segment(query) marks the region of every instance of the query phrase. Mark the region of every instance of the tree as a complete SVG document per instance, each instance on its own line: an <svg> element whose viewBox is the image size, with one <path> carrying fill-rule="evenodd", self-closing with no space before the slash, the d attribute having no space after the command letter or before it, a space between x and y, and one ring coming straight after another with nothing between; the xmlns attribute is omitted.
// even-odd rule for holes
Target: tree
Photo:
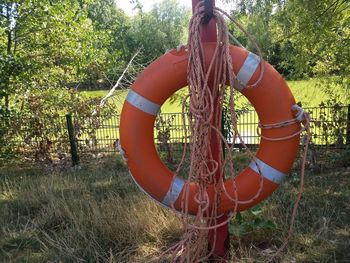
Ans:
<svg viewBox="0 0 350 263"><path fill-rule="evenodd" d="M246 27L251 34L256 37L257 43L261 46L265 58L281 72L286 76L293 78L301 78L315 76L336 76L340 77L342 84L348 87L349 83L349 68L350 60L348 59L350 50L350 33L349 29L350 21L350 6L347 0L318 0L314 1L296 0L254 0L244 1L240 0L235 2L237 9L232 12ZM241 41L250 48L252 47L239 32L232 27L232 29Z"/></svg>
<svg viewBox="0 0 350 263"><path fill-rule="evenodd" d="M65 86L70 83L79 82L87 77L86 69L90 67L104 55L104 50L98 49L99 37L94 34L92 23L87 12L90 1L81 1L65 0L57 2L46 0L27 0L7 1L1 0L0 5L1 15L0 34L0 46L7 47L0 50L0 61L1 79L0 94L5 108L9 109L9 95L16 90L27 89L33 87Z"/></svg>
<svg viewBox="0 0 350 263"><path fill-rule="evenodd" d="M350 6L347 0L326 0L308 1L297 0L293 1L288 1L278 13L279 33L277 40L283 45L288 43L294 47L297 57L286 56L285 59L296 66L296 72L298 75L307 74L348 76L350 63L349 59L350 45L350 33L349 29L350 21Z"/></svg>
<svg viewBox="0 0 350 263"><path fill-rule="evenodd" d="M117 7L114 0L96 0L98 1L93 1L89 8L89 17L93 24L94 30L94 34L98 35L100 40L99 44L99 48L105 50L104 60L99 62L98 66L93 69L99 72L99 78L102 78L101 74L112 81L114 75L122 71L137 49L133 44L131 32L131 20L121 9Z"/></svg>
<svg viewBox="0 0 350 263"><path fill-rule="evenodd" d="M145 13L139 12L133 21L133 37L134 45L142 47L145 55L143 59L144 62L148 62L158 57L163 54L168 50L173 48L186 41L186 31L191 11L183 7L175 0L165 0L158 5L155 5L149 13Z"/></svg>
<svg viewBox="0 0 350 263"><path fill-rule="evenodd" d="M14 90L22 87L29 88L35 85L42 86L48 86L59 83L66 83L79 74L79 69L84 60L81 50L88 49L89 41L88 37L92 25L86 20L78 2L74 3L68 0L55 3L46 0L42 1L18 0L20 1L1 1L0 6L2 17L0 42L7 48L0 51L1 85L1 93L5 100L5 107L8 108L8 97Z"/></svg>

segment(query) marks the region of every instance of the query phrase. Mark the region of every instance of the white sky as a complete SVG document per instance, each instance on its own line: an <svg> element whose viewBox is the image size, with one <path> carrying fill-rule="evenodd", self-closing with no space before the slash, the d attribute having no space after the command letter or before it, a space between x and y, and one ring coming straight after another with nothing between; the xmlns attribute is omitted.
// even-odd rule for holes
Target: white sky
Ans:
<svg viewBox="0 0 350 263"><path fill-rule="evenodd" d="M116 4L121 8L130 16L134 15L136 12L132 10L133 6L130 2L129 0L115 0ZM162 0L145 0L140 2L143 6L143 10L147 12L151 9L154 4L162 2ZM232 4L223 4L219 1L216 1L216 6L217 6L227 11L228 11L232 8ZM180 4L186 6L190 8L192 7L192 0L177 0Z"/></svg>

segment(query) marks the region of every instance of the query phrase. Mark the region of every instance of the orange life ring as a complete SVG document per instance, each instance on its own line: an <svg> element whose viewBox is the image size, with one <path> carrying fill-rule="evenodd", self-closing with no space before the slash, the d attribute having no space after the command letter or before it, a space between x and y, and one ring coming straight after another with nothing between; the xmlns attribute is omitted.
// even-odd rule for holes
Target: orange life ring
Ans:
<svg viewBox="0 0 350 263"><path fill-rule="evenodd" d="M193 199L198 190L197 184L191 182L189 186L180 178L173 179L174 175L172 171L166 167L160 159L155 147L153 130L156 116L161 106L174 92L187 85L187 69L188 59L187 52L183 49L178 52L174 50L162 56L145 69L135 82L130 91L123 106L120 123L120 140L121 146L125 153L130 172L135 181L141 189L154 199L168 207L173 206L176 210L181 211L181 201L186 187L189 192L189 199L188 210L189 214L196 214L199 205ZM242 211L251 207L268 197L277 188L291 168L296 156L299 144L299 135L290 139L281 141L273 141L261 139L260 146L256 155L256 161L252 161L250 165L235 178L238 201L237 211ZM295 103L294 97L282 77L271 65L264 61L264 77L255 89L245 89L241 91L251 103L257 112L261 123L271 124L276 123L294 118L292 108ZM258 57L244 49L234 46L230 47L234 71L241 83L250 85L258 79L260 71L260 61ZM231 178L223 183L227 192L232 198L222 194L217 213L225 213L233 210L235 206L234 197L234 187ZM282 137L298 132L301 124L296 123L289 126L273 129L262 130L262 135L273 138ZM205 57L210 58L214 52L216 43L205 43L204 47ZM207 188L210 204L213 202L215 187L211 185ZM263 186L259 196L255 196L260 187L261 175L263 176Z"/></svg>

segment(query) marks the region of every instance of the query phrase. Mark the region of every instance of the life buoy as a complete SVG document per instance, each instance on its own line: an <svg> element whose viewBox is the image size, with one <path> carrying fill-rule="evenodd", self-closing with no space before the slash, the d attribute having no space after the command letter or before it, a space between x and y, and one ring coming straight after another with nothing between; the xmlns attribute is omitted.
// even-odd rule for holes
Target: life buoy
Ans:
<svg viewBox="0 0 350 263"><path fill-rule="evenodd" d="M179 51L174 50L162 56L145 69L135 82L128 94L122 110L120 124L120 139L121 147L125 153L130 173L140 188L150 196L164 205L181 211L181 201L187 187L189 194L188 214L196 214L198 206L194 199L199 187L194 183L187 184L182 178L174 178L173 172L161 161L154 144L154 122L161 106L174 92L187 85L187 69L188 59L187 52L183 49ZM299 145L299 135L288 140L276 141L271 141L262 138L254 161L235 178L236 191L231 179L225 180L224 185L229 196L222 194L218 208L218 213L225 213L231 211L235 208L235 190L238 198L236 211L242 211L251 207L265 199L276 189L290 170L295 159ZM261 123L271 124L289 120L294 118L292 108L295 103L294 97L282 77L271 65L263 60L265 72L257 88L240 90L242 94L249 100L257 112ZM234 46L230 46L234 72L241 83L246 84L254 83L258 79L260 71L260 61L258 57L244 49ZM276 129L262 129L262 136L274 138L287 136L300 131L300 123ZM209 58L213 55L216 43L205 43L204 47L205 57ZM211 184L207 189L210 205L213 202L215 187ZM263 184L260 192L261 182L261 176L263 176Z"/></svg>

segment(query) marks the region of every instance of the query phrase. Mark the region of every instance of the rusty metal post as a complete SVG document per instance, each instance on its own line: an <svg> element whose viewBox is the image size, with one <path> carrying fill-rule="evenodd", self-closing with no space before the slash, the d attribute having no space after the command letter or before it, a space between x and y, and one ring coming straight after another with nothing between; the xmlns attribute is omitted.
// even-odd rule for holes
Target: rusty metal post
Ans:
<svg viewBox="0 0 350 263"><path fill-rule="evenodd" d="M79 166L79 158L78 154L77 145L75 134L75 131L72 119L72 115L69 113L67 114L66 115L67 127L70 144L71 157L72 161L72 167Z"/></svg>
<svg viewBox="0 0 350 263"><path fill-rule="evenodd" d="M213 249L213 254L211 258L210 257L210 262L227 262L228 255L229 249L229 240L228 223L216 229L209 231L208 236L209 250ZM215 19L211 19L202 25L202 31L201 35L202 39L202 42L217 42L217 31ZM216 136L212 136L211 139L210 145L214 160L219 160L220 154L220 142ZM199 2L203 0L192 0L192 11L194 12L196 6ZM221 223L227 220L227 215L224 215L217 219L217 223ZM211 4L211 7L215 7L215 0L204 0L205 1L209 1L205 4ZM220 171L219 170L216 175L219 180L220 176ZM217 121L214 117L211 123L216 123ZM214 112L213 117L218 115ZM217 109L216 105L214 105L214 109ZM211 134L215 134L214 130ZM216 239L214 238L216 234ZM217 102L217 98L215 101Z"/></svg>
<svg viewBox="0 0 350 263"><path fill-rule="evenodd" d="M346 137L346 145L350 145L350 103L348 106L347 118L347 122Z"/></svg>

